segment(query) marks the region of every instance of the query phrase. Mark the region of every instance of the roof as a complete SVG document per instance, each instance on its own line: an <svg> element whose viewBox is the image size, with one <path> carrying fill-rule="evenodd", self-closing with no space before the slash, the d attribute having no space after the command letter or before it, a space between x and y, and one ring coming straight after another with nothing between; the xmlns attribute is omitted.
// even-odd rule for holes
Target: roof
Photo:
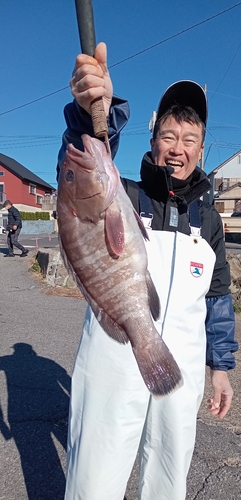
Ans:
<svg viewBox="0 0 241 500"><path fill-rule="evenodd" d="M43 180L25 167L21 164L12 158L0 153L0 165L1 165L6 168L11 172L16 175L23 180L25 179L36 184L38 184L49 189L54 190L55 190L55 188Z"/></svg>
<svg viewBox="0 0 241 500"><path fill-rule="evenodd" d="M225 197L226 193L227 193L238 187L241 187L241 182L238 182L234 184L223 191L218 191L214 196L215 200L217 198L221 199L223 196L223 199L228 199L226 198ZM240 199L240 196L238 196L238 199Z"/></svg>
<svg viewBox="0 0 241 500"><path fill-rule="evenodd" d="M232 156L226 160L221 164L217 167L216 167L206 175L209 177L212 175L210 174L216 174L220 168L221 169L223 167L233 159L241 154L241 150L240 150L237 152Z"/></svg>

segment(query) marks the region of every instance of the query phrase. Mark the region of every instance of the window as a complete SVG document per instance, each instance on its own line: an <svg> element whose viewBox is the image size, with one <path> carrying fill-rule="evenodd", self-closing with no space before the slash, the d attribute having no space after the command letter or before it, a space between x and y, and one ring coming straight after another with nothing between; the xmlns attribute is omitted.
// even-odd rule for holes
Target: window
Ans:
<svg viewBox="0 0 241 500"><path fill-rule="evenodd" d="M32 184L29 185L29 190L30 194L35 194L36 192L36 186Z"/></svg>
<svg viewBox="0 0 241 500"><path fill-rule="evenodd" d="M0 171L0 176L4 176L5 174L5 172L4 171Z"/></svg>
<svg viewBox="0 0 241 500"><path fill-rule="evenodd" d="M227 190L230 186L230 179L228 178L223 178L221 183L219 184L218 189L221 192L223 192Z"/></svg>
<svg viewBox="0 0 241 500"><path fill-rule="evenodd" d="M41 195L37 195L36 198L36 203L38 204L42 204L42 196Z"/></svg>
<svg viewBox="0 0 241 500"><path fill-rule="evenodd" d="M4 192L4 185L2 182L0 185L0 203L3 204L6 199L6 196Z"/></svg>
<svg viewBox="0 0 241 500"><path fill-rule="evenodd" d="M237 160L238 164L241 164L241 154L239 154L237 158L238 162Z"/></svg>
<svg viewBox="0 0 241 500"><path fill-rule="evenodd" d="M219 202L215 201L214 205L215 205L216 210L220 213L224 213L224 202Z"/></svg>

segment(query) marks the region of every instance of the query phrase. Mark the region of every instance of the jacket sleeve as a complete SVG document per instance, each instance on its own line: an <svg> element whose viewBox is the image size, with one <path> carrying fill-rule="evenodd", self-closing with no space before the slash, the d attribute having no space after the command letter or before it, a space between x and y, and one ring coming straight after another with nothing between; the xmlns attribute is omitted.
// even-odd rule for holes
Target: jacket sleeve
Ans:
<svg viewBox="0 0 241 500"><path fill-rule="evenodd" d="M212 205L210 214L211 218L209 242L216 256L216 260L209 292L206 297L207 312L206 321L206 335L207 339L206 364L212 369L226 371L235 367L235 360L233 355L238 349L238 343L234 340L235 330L235 317L232 303L232 299L229 288L231 280L229 264L226 259L226 252L222 221L220 216Z"/></svg>
<svg viewBox="0 0 241 500"><path fill-rule="evenodd" d="M213 274L209 291L207 295L208 298L221 296L229 294L229 288L231 281L230 272L230 268L229 264L226 259L226 253L224 235L223 228L223 224L220 215L212 205L210 215L211 219L210 228L210 234L208 240L211 247L215 253L216 259Z"/></svg>
<svg viewBox="0 0 241 500"><path fill-rule="evenodd" d="M13 206L12 215L13 216L15 223L12 225L16 225L18 227L21 223L21 217L19 211L14 207Z"/></svg>
<svg viewBox="0 0 241 500"><path fill-rule="evenodd" d="M236 365L233 353L238 350L238 343L234 340L235 326L235 319L231 295L229 294L223 296L208 298L206 300L207 309L206 322L207 347L206 352L206 364L213 370L219 370L226 371L235 367Z"/></svg>
<svg viewBox="0 0 241 500"><path fill-rule="evenodd" d="M73 143L76 148L83 150L83 146L81 138L81 134L87 134L93 137L94 133L90 115L74 101L66 105L64 109L64 114L67 126L62 138L62 146L59 152L57 170L57 180L58 178L59 170L64 159L66 148L68 143ZM118 149L120 137L120 133L128 121L130 113L128 102L116 96L113 96L109 115L107 119L109 140L112 154L112 158L114 158Z"/></svg>

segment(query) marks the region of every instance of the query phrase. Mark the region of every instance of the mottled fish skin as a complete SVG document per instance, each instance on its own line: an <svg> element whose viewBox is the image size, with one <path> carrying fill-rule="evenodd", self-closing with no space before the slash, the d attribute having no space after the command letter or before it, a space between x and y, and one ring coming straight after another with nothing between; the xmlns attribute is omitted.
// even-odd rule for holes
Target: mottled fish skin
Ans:
<svg viewBox="0 0 241 500"><path fill-rule="evenodd" d="M108 335L122 343L130 342L141 373L148 389L155 397L168 394L182 385L181 373L172 355L157 331L150 312L157 319L159 312L159 299L147 269L147 255L138 217L121 183L117 169L107 153L103 143L86 135L82 135L85 153L76 149L70 144L67 149L65 161L60 171L57 208L59 230L60 248L66 266L71 272L99 322Z"/></svg>

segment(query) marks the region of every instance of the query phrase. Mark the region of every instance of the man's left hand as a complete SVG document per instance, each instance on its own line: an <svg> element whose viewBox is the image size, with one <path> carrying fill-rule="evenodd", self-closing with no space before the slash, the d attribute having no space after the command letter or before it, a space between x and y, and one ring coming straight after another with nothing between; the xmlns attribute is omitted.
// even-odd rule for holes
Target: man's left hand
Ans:
<svg viewBox="0 0 241 500"><path fill-rule="evenodd" d="M17 230L17 226L15 225L14 224L12 229L14 230Z"/></svg>
<svg viewBox="0 0 241 500"><path fill-rule="evenodd" d="M223 419L229 410L231 405L233 395L233 391L228 377L228 373L225 371L214 370L210 370L211 378L211 382L213 387L214 393L213 398L208 400L208 408L213 416L218 415L220 419Z"/></svg>

